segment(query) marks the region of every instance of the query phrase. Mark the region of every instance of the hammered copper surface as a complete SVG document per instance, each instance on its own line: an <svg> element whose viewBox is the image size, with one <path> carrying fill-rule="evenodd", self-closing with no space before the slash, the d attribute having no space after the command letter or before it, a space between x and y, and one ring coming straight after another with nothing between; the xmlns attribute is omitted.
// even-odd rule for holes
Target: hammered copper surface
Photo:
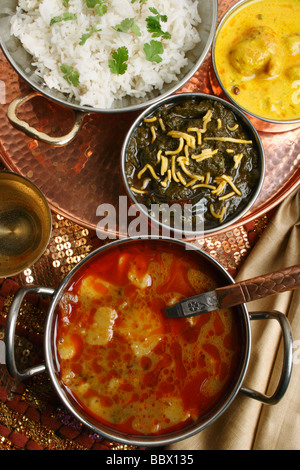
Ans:
<svg viewBox="0 0 300 470"><path fill-rule="evenodd" d="M120 153L123 140L138 113L118 114L95 114L87 115L77 136L72 142L62 148L50 146L33 139L13 127L9 122L7 116L7 109L10 102L22 93L30 90L29 86L18 76L1 53L0 58L1 101L0 114L0 150L3 162L11 170L19 173L32 180L46 196L52 209L78 223L94 230L104 213L96 215L97 207L101 204L112 204L116 209L117 226L115 235L126 236L127 232L124 227L120 227L118 221L119 197L126 194L121 182L120 165ZM300 155L299 148L300 128L293 131L277 134L259 133L265 149L266 165L266 174L261 194L249 213L240 221L239 225L254 219L276 205L299 184L300 169L299 164ZM20 111L20 117L39 129L54 135L64 135L72 126L72 111L39 97L24 105ZM210 77L211 70L210 65L210 53L200 69L180 91L212 93ZM236 0L224 0L219 3L219 19Z"/></svg>

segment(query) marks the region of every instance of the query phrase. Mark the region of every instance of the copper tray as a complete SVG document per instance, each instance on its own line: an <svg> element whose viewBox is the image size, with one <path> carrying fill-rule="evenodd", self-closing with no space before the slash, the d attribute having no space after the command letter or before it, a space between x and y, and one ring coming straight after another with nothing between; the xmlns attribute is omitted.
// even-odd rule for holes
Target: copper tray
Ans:
<svg viewBox="0 0 300 470"><path fill-rule="evenodd" d="M119 196L126 196L125 190L122 185L120 170L120 150L127 131L139 113L134 113L105 115L97 114L87 115L81 128L75 139L65 147L54 147L31 138L12 126L7 117L7 109L12 100L21 94L30 91L29 85L20 78L0 52L0 100L3 104L0 108L0 157L7 168L32 180L46 196L52 210L83 226L95 230L98 223L104 215L102 206L102 212L97 214L97 207L102 204L112 204L116 210L116 229L111 238L127 235L126 227L120 227L118 215L120 204ZM236 225L242 225L260 216L276 206L300 184L299 152L300 128L292 131L277 134L260 132L265 151L266 161L266 174L262 190L254 206ZM73 112L41 97L23 104L19 116L38 129L55 136L66 134L72 126ZM209 53L202 66L180 92L201 92L213 94L210 78L211 70L211 58ZM224 0L219 3L219 19L228 9L237 0Z"/></svg>

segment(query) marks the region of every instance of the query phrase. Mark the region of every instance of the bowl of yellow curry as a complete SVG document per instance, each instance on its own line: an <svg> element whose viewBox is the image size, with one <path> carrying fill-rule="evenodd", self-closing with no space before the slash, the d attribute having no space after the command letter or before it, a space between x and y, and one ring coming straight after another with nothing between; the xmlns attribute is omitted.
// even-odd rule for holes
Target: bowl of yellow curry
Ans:
<svg viewBox="0 0 300 470"><path fill-rule="evenodd" d="M257 129L272 132L279 132L293 129L300 126L300 0L243 0L236 3L223 17L217 29L213 46L212 60L214 72L219 86L219 90L238 107L247 114Z"/></svg>

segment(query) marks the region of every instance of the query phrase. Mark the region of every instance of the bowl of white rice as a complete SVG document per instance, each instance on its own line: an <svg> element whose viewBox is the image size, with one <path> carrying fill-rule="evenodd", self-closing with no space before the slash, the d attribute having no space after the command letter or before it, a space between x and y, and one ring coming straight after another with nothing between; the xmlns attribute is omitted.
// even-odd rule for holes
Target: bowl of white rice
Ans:
<svg viewBox="0 0 300 470"><path fill-rule="evenodd" d="M7 59L22 78L35 90L48 98L83 112L126 112L144 108L177 91L191 78L203 62L212 43L217 23L217 0L1 0L0 13L0 44Z"/></svg>

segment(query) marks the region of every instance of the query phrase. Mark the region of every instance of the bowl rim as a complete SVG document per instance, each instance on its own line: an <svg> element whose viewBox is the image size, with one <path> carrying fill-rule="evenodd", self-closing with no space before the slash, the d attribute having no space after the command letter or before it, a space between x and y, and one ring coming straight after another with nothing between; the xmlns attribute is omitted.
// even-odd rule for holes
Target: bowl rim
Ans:
<svg viewBox="0 0 300 470"><path fill-rule="evenodd" d="M221 405L218 409L212 412L212 416L202 422L198 423L187 429L183 428L179 431L174 431L170 433L159 435L136 435L132 436L122 432L101 424L94 424L91 416L86 417L80 410L75 409L73 401L66 394L64 388L60 385L58 375L55 369L55 359L52 346L53 342L53 330L55 327L55 318L56 308L66 288L72 279L74 274L94 257L96 257L104 251L123 244L155 240L161 243L168 243L191 248L188 242L167 237L154 236L150 237L146 236L139 236L115 240L98 248L93 251L77 264L63 280L53 296L50 304L45 323L44 344L45 362L50 379L55 390L62 402L73 415L81 422L89 428L98 433L107 439L129 445L153 447L167 445L191 437L200 432L216 421L227 409L240 391L245 376L248 368L251 352L251 335L250 317L245 303L237 307L242 315L245 332L243 357L237 372L237 375ZM198 254L199 258L204 257L218 273L222 275L227 282L233 284L235 283L234 279L222 265L210 255L198 247L192 245L192 249Z"/></svg>
<svg viewBox="0 0 300 470"><path fill-rule="evenodd" d="M51 95L51 89L44 84L45 83L39 84L33 83L31 79L26 74L22 67L18 65L11 55L0 35L0 46L7 60L21 78L36 91L40 93L45 97L63 106L66 106L76 111L79 111L87 113L101 113L106 114L111 113L122 113L140 110L151 105L177 91L188 82L200 67L205 59L212 45L217 25L218 17L218 0L208 0L212 5L212 20L206 44L199 58L189 72L180 80L176 81L174 85L162 94L159 94L147 101L125 107L111 108L96 108L86 105L82 105L68 101L67 95L63 98L58 97Z"/></svg>
<svg viewBox="0 0 300 470"><path fill-rule="evenodd" d="M234 105L244 113L260 121L265 122L270 124L279 125L297 125L300 121L300 117L295 119L289 120L279 120L267 118L254 113L241 105L235 101L224 86L222 82L218 73L217 68L215 57L215 52L217 40L220 33L223 27L231 16L235 14L237 10L238 10L248 3L255 3L262 0L240 0L233 5L228 11L224 13L216 29L214 37L212 44L212 53L211 57L214 73L219 85L226 96Z"/></svg>
<svg viewBox="0 0 300 470"><path fill-rule="evenodd" d="M21 273L26 269L30 268L32 266L41 258L45 251L50 241L52 233L52 226L53 220L51 210L48 202L45 196L39 187L28 178L20 174L11 171L5 170L0 170L0 180L2 179L2 175L10 175L17 179L21 182L30 186L34 192L38 194L43 202L45 208L47 213L49 226L49 232L44 244L42 246L40 250L37 254L35 258L31 261L29 266L15 272L9 272L5 277L13 276L17 275Z"/></svg>
<svg viewBox="0 0 300 470"><path fill-rule="evenodd" d="M122 180L129 198L142 214L148 218L149 222L154 224L158 228L168 230L173 232L176 238L184 233L186 239L213 234L221 229L229 228L230 226L235 224L250 210L257 198L261 190L264 181L265 171L265 157L263 145L259 135L253 124L244 113L233 104L219 97L204 93L188 92L190 93L179 93L167 97L144 110L136 119L127 133L121 151L121 170ZM176 101L194 99L210 99L221 103L235 113L246 125L254 137L258 148L260 171L259 179L255 189L251 197L246 205L237 215L230 218L227 222L219 224L212 228L198 232L199 231L179 231L176 229L155 220L150 215L148 210L146 211L143 204L138 202L135 195L130 189L127 179L125 169L127 151L127 147L133 133L140 123L147 115L152 113L161 106L167 103Z"/></svg>

